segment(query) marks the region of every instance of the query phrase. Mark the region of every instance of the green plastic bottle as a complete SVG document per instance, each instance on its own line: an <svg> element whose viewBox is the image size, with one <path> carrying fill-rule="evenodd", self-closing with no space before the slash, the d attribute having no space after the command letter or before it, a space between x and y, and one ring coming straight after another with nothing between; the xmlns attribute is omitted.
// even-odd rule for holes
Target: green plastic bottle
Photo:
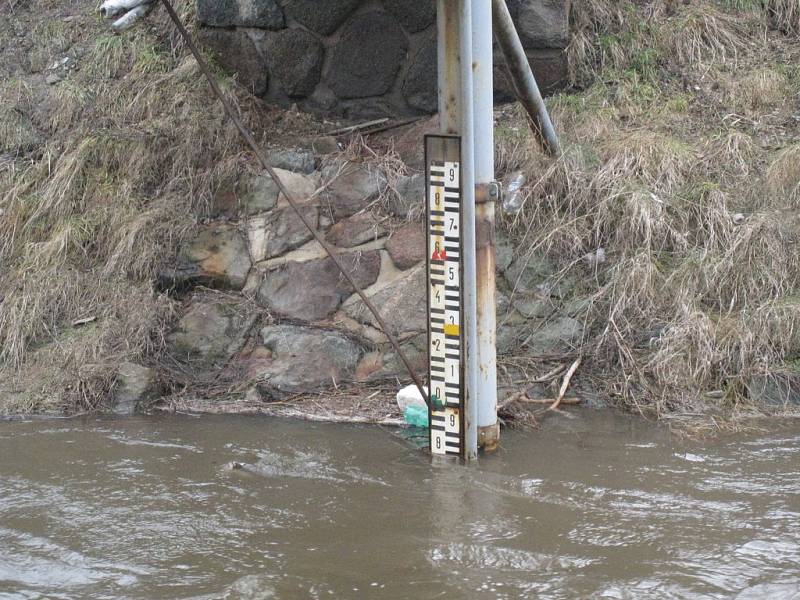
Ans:
<svg viewBox="0 0 800 600"><path fill-rule="evenodd" d="M414 427L428 428L428 411L427 407L415 405L407 407L404 414L405 422Z"/></svg>

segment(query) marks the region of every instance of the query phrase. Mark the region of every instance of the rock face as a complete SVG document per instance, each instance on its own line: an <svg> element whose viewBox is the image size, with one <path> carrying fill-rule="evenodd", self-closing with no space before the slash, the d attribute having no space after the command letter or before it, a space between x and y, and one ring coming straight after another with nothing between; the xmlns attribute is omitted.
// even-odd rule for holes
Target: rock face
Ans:
<svg viewBox="0 0 800 600"><path fill-rule="evenodd" d="M569 43L569 3L562 0L508 0L509 11L517 27L524 48L565 48Z"/></svg>
<svg viewBox="0 0 800 600"><path fill-rule="evenodd" d="M199 234L182 252L182 261L188 264L189 277L196 282L212 287L239 290L244 286L251 267L251 263L246 241L235 226L224 224L215 224L201 230Z"/></svg>
<svg viewBox="0 0 800 600"><path fill-rule="evenodd" d="M293 262L281 268L267 273L264 281L257 293L257 302L275 314L284 317L309 321L314 321L326 318L336 311L345 298L351 295L354 291L338 270L332 259L327 258L301 262ZM378 250L341 256L340 259L357 284L364 289L376 281L380 270L380 256Z"/></svg>
<svg viewBox="0 0 800 600"><path fill-rule="evenodd" d="M390 211L395 216L403 218L407 217L415 212L422 214L425 209L424 205L425 189L425 178L423 174L415 174L415 175L404 177L400 179L396 186L396 192L390 199Z"/></svg>
<svg viewBox="0 0 800 600"><path fill-rule="evenodd" d="M278 325L263 328L260 333L261 343L267 352L262 353L258 360L250 361L250 376L260 379L261 383L280 393L294 393L314 390L351 379L363 351L360 345L338 332L291 325Z"/></svg>
<svg viewBox="0 0 800 600"><path fill-rule="evenodd" d="M181 361L207 367L220 366L236 351L243 340L242 335L248 327L247 319L243 320L231 306L220 302L200 299L192 304L180 320L176 328L170 335L168 339L170 351L173 357Z"/></svg>
<svg viewBox="0 0 800 600"><path fill-rule="evenodd" d="M389 90L393 83L408 49L408 42L405 35L396 22L384 13L378 12L371 12L354 17L343 29L340 40L333 49L332 67L327 79L328 87L340 98L361 98L383 95Z"/></svg>
<svg viewBox="0 0 800 600"><path fill-rule="evenodd" d="M263 57L252 40L247 34L245 30L237 29L232 30L213 28L202 28L199 33L199 40L202 45L212 51L221 65L227 69L236 73L240 83L255 95L260 96L266 92L269 78L268 71L265 67Z"/></svg>
<svg viewBox="0 0 800 600"><path fill-rule="evenodd" d="M420 265L373 295L370 299L386 322L392 334L402 336L412 333L418 333L426 330L426 316L427 294L425 284L425 265ZM355 297L344 306L344 312L350 317L378 328L378 323L360 298Z"/></svg>
<svg viewBox="0 0 800 600"><path fill-rule="evenodd" d="M204 25L219 27L249 27L271 29L280 29L284 27L285 23L283 12L275 0L218 0L214 2L198 2L198 20Z"/></svg>
<svg viewBox="0 0 800 600"><path fill-rule="evenodd" d="M334 217L338 219L348 217L364 208L382 192L387 188L386 178L383 174L358 165L347 165L342 168L335 165L323 171L323 179L330 182L327 188L326 197Z"/></svg>
<svg viewBox="0 0 800 600"><path fill-rule="evenodd" d="M280 0L288 15L310 30L323 35L329 35L335 31L360 4L362 0Z"/></svg>
<svg viewBox="0 0 800 600"><path fill-rule="evenodd" d="M384 0L383 4L398 20L403 27L409 32L414 33L424 30L434 24L436 16L436 6L434 0Z"/></svg>
<svg viewBox="0 0 800 600"><path fill-rule="evenodd" d="M333 225L326 235L326 240L336 246L344 248L354 247L376 239L384 234L384 230L382 226L376 222L375 218L370 213L360 213L348 218Z"/></svg>
<svg viewBox="0 0 800 600"><path fill-rule="evenodd" d="M154 370L134 363L126 362L119 366L113 397L115 402L114 413L120 415L133 415L143 402L156 397L157 392L155 383L156 375Z"/></svg>
<svg viewBox="0 0 800 600"><path fill-rule="evenodd" d="M404 270L412 267L425 260L427 251L427 240L423 223L408 223L397 230L387 242L386 248L394 264L400 269Z"/></svg>
<svg viewBox="0 0 800 600"><path fill-rule="evenodd" d="M310 95L314 90L319 82L322 68L323 56L323 47L321 42L309 32L299 29L286 29L269 37L265 44L265 52L270 72L278 81L285 92L291 97L304 97Z"/></svg>
<svg viewBox="0 0 800 600"><path fill-rule="evenodd" d="M412 115L437 111L436 6L433 0L196 0L201 27L201 40L206 47L216 53L221 64L239 75L239 80L255 93L269 101L288 107L295 103L303 110L335 114L364 119L390 115ZM569 0L509 0L509 5L526 52L542 88L546 93L567 85L566 48L569 43ZM496 62L496 98L508 101L513 95L501 62Z"/></svg>

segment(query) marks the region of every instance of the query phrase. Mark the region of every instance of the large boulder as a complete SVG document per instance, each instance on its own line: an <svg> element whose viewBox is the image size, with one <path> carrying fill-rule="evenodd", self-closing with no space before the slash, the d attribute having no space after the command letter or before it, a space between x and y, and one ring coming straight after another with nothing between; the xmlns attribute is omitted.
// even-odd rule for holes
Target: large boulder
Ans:
<svg viewBox="0 0 800 600"><path fill-rule="evenodd" d="M358 365L355 376L356 380L362 382L372 382L386 380L399 380L403 382L411 381L411 377L406 367L395 350L390 347L386 347L364 355ZM428 355L427 348L428 340L426 332L403 342L401 348L411 367L423 379L427 374Z"/></svg>
<svg viewBox="0 0 800 600"><path fill-rule="evenodd" d="M182 249L180 259L181 264L180 271L191 283L204 285L221 289L241 290L244 286L251 267L250 257L245 239L235 226L227 224L212 224L203 228L195 239Z"/></svg>
<svg viewBox="0 0 800 600"><path fill-rule="evenodd" d="M292 262L281 268L268 272L257 294L257 302L279 316L309 321L324 319L336 311L343 301L355 291L339 271L332 259L326 258L300 262ZM378 250L368 252L357 252L340 256L340 260L358 285L363 288L370 286L376 281L380 271L380 256Z"/></svg>
<svg viewBox="0 0 800 600"><path fill-rule="evenodd" d="M244 337L251 325L253 317L244 315L230 304L209 299L200 299L193 303L179 321L175 329L168 337L169 350L172 356L182 362L191 363L203 368L221 367L233 354L239 350L244 341Z"/></svg>
<svg viewBox="0 0 800 600"><path fill-rule="evenodd" d="M241 189L240 197L243 211L248 215L258 214L273 209L283 197L277 184L267 172L245 177L240 185ZM275 167L275 172L283 185L292 196L295 201L302 202L311 198L317 189L317 179L311 176Z"/></svg>
<svg viewBox="0 0 800 600"><path fill-rule="evenodd" d="M352 216L333 225L326 235L326 240L332 244L341 248L351 248L377 239L385 234L385 230L381 224L377 221L373 215L368 212L364 212Z"/></svg>
<svg viewBox="0 0 800 600"><path fill-rule="evenodd" d="M249 27L269 29L280 29L284 27L285 21L283 12L275 0L197 0L197 16L201 24L216 27Z"/></svg>
<svg viewBox="0 0 800 600"><path fill-rule="evenodd" d="M425 175L420 173L402 177L395 186L395 193L390 197L389 204L389 210L395 216L403 218L424 212L425 206Z"/></svg>
<svg viewBox="0 0 800 600"><path fill-rule="evenodd" d="M311 94L319 82L322 69L324 50L322 44L313 34L301 29L287 29L267 37L265 44L265 52L272 77L277 79L280 83L282 90L291 97L305 97Z"/></svg>
<svg viewBox="0 0 800 600"><path fill-rule="evenodd" d="M438 109L438 83L437 76L438 70L437 63L438 59L437 44L435 36L429 36L417 50L410 59L409 65L402 87L404 97L410 106L428 113L435 113Z"/></svg>
<svg viewBox="0 0 800 600"><path fill-rule="evenodd" d="M248 235L251 258L256 262L279 256L304 244L313 238L313 234L291 207L285 207L265 216L251 218L248 222ZM298 208L304 219L316 230L319 225L319 212L317 207L312 205L300 205Z"/></svg>
<svg viewBox="0 0 800 600"><path fill-rule="evenodd" d="M287 15L294 19L310 30L323 35L329 35L335 31L360 4L362 0L279 0Z"/></svg>
<svg viewBox="0 0 800 600"><path fill-rule="evenodd" d="M305 174L309 174L313 173L316 167L314 154L312 151L304 149L299 149L295 150L281 150L271 153L267 158L268 163L273 167L296 173Z"/></svg>
<svg viewBox="0 0 800 600"><path fill-rule="evenodd" d="M395 20L381 12L369 12L358 15L349 21L342 30L339 40L333 48L330 72L327 77L327 84L339 98L363 98L385 94L392 86L408 51L408 41L405 34Z"/></svg>
<svg viewBox="0 0 800 600"><path fill-rule="evenodd" d="M570 42L569 27L569 18L570 0L508 0L508 6L524 48L566 48Z"/></svg>
<svg viewBox="0 0 800 600"><path fill-rule="evenodd" d="M426 317L427 313L426 266L420 265L372 295L370 299L385 321L391 333L397 336L405 336L409 334L426 331L427 327ZM360 298L354 297L343 306L344 312L353 319L377 328L379 324Z"/></svg>
<svg viewBox="0 0 800 600"><path fill-rule="evenodd" d="M325 193L325 197L335 218L340 219L349 217L367 206L381 193L387 189L387 178L380 172L365 166L354 164L341 166L334 164L323 169L323 180L328 182Z"/></svg>
<svg viewBox="0 0 800 600"><path fill-rule="evenodd" d="M427 252L427 239L425 229L422 223L411 222L406 224L393 233L392 237L387 241L386 248L394 264L400 269L404 270L412 267L425 260Z"/></svg>
<svg viewBox="0 0 800 600"><path fill-rule="evenodd" d="M265 351L257 352L255 357L245 362L250 376L271 391L281 393L299 393L336 385L340 382L351 379L363 350L356 342L338 332L293 325L276 325L263 328L260 333L261 343Z"/></svg>
<svg viewBox="0 0 800 600"><path fill-rule="evenodd" d="M260 96L266 92L268 84L268 69L265 61L255 44L245 30L232 29L206 28L200 28L199 36L200 44L213 52L218 62L227 70L237 73L239 82L255 95Z"/></svg>
<svg viewBox="0 0 800 600"><path fill-rule="evenodd" d="M423 30L433 24L436 18L436 6L434 0L383 0L384 7L391 12L408 32L415 33Z"/></svg>

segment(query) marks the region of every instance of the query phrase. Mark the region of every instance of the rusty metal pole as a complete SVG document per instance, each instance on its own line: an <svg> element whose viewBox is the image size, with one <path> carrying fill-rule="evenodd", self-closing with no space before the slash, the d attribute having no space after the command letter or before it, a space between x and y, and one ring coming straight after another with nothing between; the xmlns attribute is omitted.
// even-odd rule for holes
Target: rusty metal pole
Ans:
<svg viewBox="0 0 800 600"><path fill-rule="evenodd" d="M476 271L477 349L478 366L476 395L478 400L478 446L488 451L495 450L499 440L499 426L497 416L496 329L495 235L495 204L500 193L495 181L494 162L494 135L492 6L489 0L470 0L472 4L473 77L475 160Z"/></svg>
<svg viewBox="0 0 800 600"><path fill-rule="evenodd" d="M523 47L505 0L491 0L494 20L494 30L519 99L528 114L536 135L545 151L553 157L562 154L558 138Z"/></svg>
<svg viewBox="0 0 800 600"><path fill-rule="evenodd" d="M438 0L437 10L438 28L438 55L440 126L443 134L460 135L462 142L462 234L463 250L462 257L463 271L462 275L463 313L465 351L464 386L465 390L464 421L465 459L476 460L478 452L478 403L477 386L478 358L477 331L475 241L475 176L474 153L475 140L473 102L473 79L472 0Z"/></svg>

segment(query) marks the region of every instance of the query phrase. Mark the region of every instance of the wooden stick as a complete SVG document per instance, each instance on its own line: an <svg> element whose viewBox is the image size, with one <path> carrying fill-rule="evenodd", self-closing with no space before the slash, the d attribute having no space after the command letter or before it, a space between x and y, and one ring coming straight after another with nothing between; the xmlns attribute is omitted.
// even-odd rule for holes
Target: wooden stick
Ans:
<svg viewBox="0 0 800 600"><path fill-rule="evenodd" d="M557 398L556 399L547 410L553 410L557 409L563 400L570 383L572 377L582 362L582 358L579 356L573 363L565 375Z"/></svg>
<svg viewBox="0 0 800 600"><path fill-rule="evenodd" d="M521 398L516 401L526 404L552 405L553 402L552 398L538 398L534 399L528 398ZM582 399L575 397L562 398L560 405L576 405L582 403ZM556 409L551 409L552 410L558 410Z"/></svg>

